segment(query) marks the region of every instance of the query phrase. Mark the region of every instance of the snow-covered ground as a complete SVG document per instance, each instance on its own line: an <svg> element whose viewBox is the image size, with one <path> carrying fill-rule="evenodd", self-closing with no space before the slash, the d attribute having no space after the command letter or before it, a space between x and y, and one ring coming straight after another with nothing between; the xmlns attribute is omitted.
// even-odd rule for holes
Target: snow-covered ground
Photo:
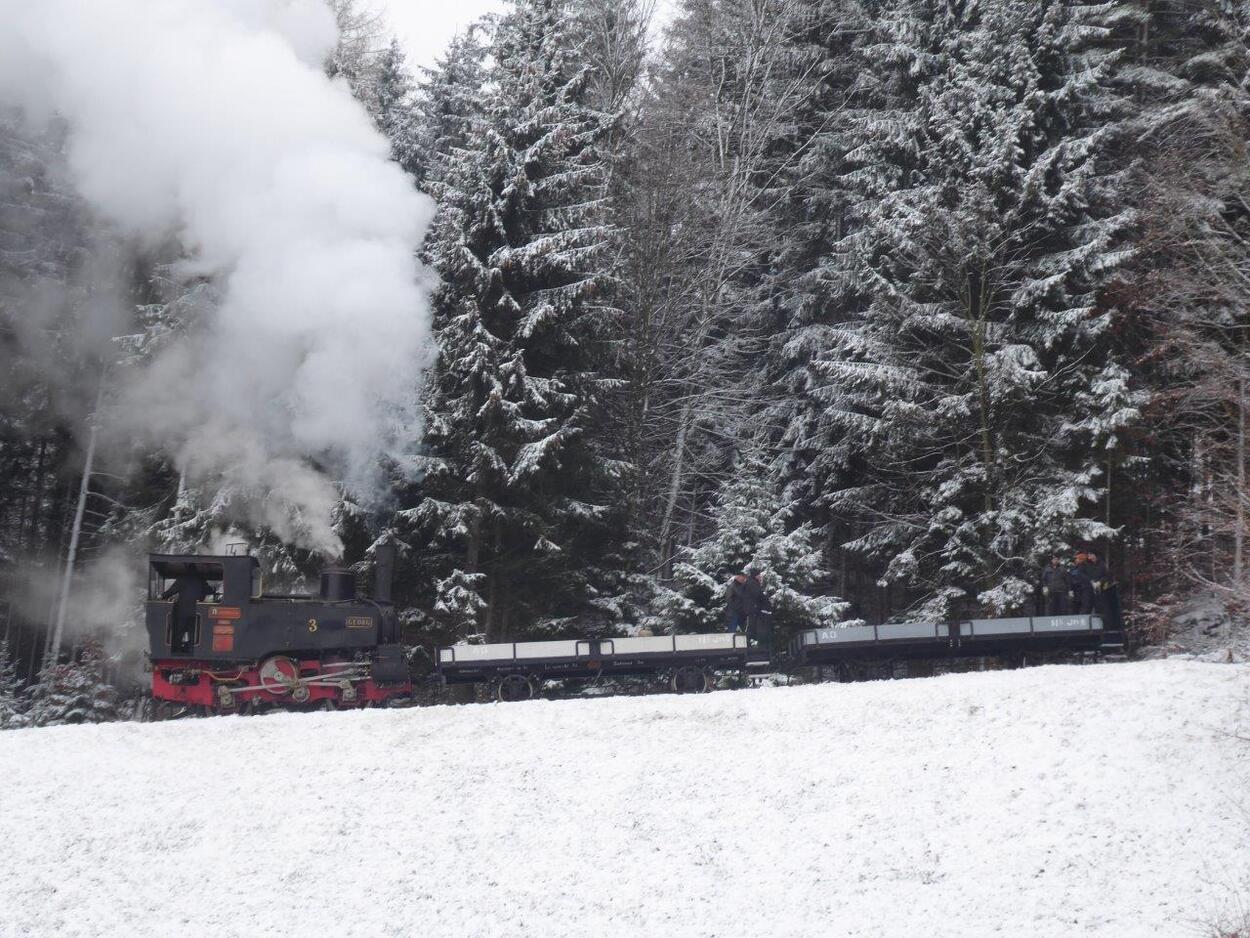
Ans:
<svg viewBox="0 0 1250 938"><path fill-rule="evenodd" d="M1231 660L1244 661L1250 659L1250 628L1245 621L1245 613L1236 613L1217 595L1199 592L1189 597L1173 614L1168 635L1156 645L1142 649L1142 654L1149 657L1185 656L1195 659L1215 662Z"/></svg>
<svg viewBox="0 0 1250 938"><path fill-rule="evenodd" d="M715 693L698 698L663 696L22 730L0 734L0 935L9 936L616 936L1107 936L1191 936L1232 907L1250 886L1250 750L1227 735L1245 722L1250 666L1159 661L1145 663L953 675L931 679Z"/></svg>

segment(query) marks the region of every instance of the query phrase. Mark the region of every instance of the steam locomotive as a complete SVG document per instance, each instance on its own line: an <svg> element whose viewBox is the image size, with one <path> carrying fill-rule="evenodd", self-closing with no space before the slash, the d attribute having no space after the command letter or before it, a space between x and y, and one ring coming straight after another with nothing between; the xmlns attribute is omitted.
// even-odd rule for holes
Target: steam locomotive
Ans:
<svg viewBox="0 0 1250 938"><path fill-rule="evenodd" d="M149 586L145 615L149 640L153 698L157 701L157 717L167 718L187 712L243 712L270 707L310 706L328 709L369 706L411 696L412 686L396 613L390 597L395 559L394 546L383 543L375 550L373 597L357 597L354 573L334 567L322 571L317 595L264 593L259 561L253 555L150 555Z"/></svg>

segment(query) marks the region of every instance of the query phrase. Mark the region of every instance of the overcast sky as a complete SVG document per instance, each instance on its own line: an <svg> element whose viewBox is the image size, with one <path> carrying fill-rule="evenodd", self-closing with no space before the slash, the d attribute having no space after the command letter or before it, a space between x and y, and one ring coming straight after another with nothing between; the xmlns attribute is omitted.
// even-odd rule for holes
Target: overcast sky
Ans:
<svg viewBox="0 0 1250 938"><path fill-rule="evenodd" d="M504 6L503 0L368 0L371 4L385 13L393 31L404 45L411 66L431 65L455 33L485 13L501 11Z"/></svg>
<svg viewBox="0 0 1250 938"><path fill-rule="evenodd" d="M385 14L393 31L399 38L405 49L411 67L432 65L457 30L462 29L485 13L502 11L506 5L505 0L364 0ZM674 0L659 0L655 25L660 26L671 14Z"/></svg>

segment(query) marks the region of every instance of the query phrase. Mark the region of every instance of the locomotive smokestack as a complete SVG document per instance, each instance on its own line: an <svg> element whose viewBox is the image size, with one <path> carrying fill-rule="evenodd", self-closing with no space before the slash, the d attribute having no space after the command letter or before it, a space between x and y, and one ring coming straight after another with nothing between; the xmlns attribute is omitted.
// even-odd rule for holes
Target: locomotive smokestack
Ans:
<svg viewBox="0 0 1250 938"><path fill-rule="evenodd" d="M320 576L320 599L329 602L342 602L355 600L356 596L355 576L352 571L336 567L328 567L323 570Z"/></svg>
<svg viewBox="0 0 1250 938"><path fill-rule="evenodd" d="M374 549L374 567L375 571L374 600L378 602L388 603L392 602L392 584L396 559L396 548L394 542L388 539L377 544Z"/></svg>

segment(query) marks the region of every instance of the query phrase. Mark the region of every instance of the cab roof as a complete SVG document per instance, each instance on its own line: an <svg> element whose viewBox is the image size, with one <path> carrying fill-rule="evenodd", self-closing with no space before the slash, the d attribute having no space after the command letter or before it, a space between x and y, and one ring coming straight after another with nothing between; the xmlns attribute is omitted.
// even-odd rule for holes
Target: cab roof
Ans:
<svg viewBox="0 0 1250 938"><path fill-rule="evenodd" d="M221 579L227 567L244 565L250 568L259 567L258 558L249 555L235 556L205 555L169 555L153 554L148 556L150 568L164 578L199 575L209 579Z"/></svg>

